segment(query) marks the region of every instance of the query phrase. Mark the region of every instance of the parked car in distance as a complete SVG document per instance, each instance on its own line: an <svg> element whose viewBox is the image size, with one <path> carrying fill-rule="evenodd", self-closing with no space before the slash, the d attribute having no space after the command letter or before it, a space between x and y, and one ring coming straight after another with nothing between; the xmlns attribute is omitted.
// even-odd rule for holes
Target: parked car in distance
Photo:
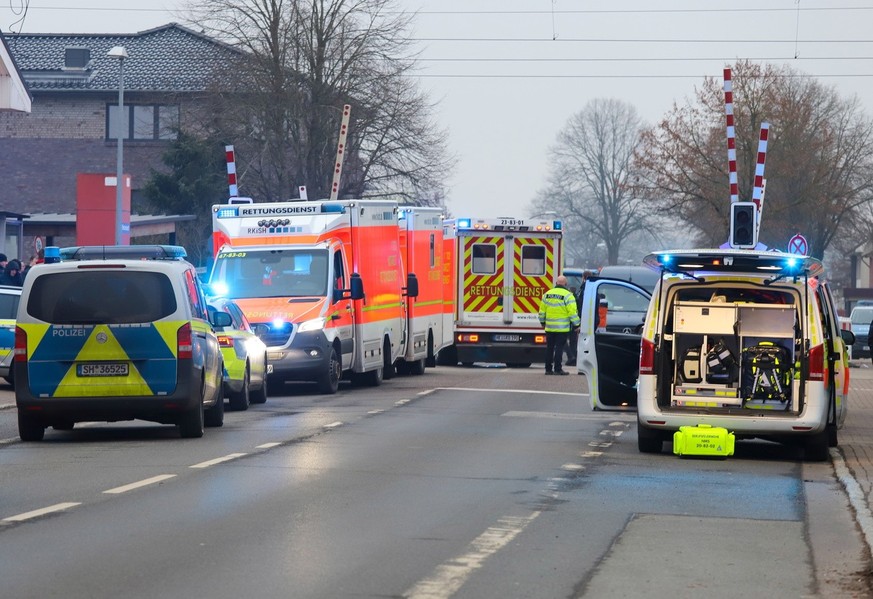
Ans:
<svg viewBox="0 0 873 599"><path fill-rule="evenodd" d="M267 347L255 333L242 311L234 301L227 298L212 298L208 304L210 312L217 311L228 313L233 321L230 325L215 328L224 361L225 371L223 384L225 397L228 399L230 408L234 410L247 410L250 404L254 403L258 404L267 402L267 379L269 368L267 357Z"/></svg>
<svg viewBox="0 0 873 599"><path fill-rule="evenodd" d="M645 266L611 265L607 265L602 267L597 274L601 277L624 280L633 283L647 290L651 295L655 286L659 279L659 273Z"/></svg>
<svg viewBox="0 0 873 599"><path fill-rule="evenodd" d="M858 305L852 311L850 317L851 329L855 336L855 342L852 347L852 358L854 359L871 357L870 345L868 337L870 325L873 320L873 305Z"/></svg>

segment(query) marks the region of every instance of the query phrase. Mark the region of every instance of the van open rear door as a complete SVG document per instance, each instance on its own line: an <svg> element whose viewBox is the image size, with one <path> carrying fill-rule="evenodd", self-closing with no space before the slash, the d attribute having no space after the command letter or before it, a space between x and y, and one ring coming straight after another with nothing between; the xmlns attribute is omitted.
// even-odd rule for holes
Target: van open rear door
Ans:
<svg viewBox="0 0 873 599"><path fill-rule="evenodd" d="M643 323L651 296L645 289L626 281L607 279L590 278L584 287L581 312L581 324L578 345L577 366L587 377L592 410L636 410L641 336Z"/></svg>

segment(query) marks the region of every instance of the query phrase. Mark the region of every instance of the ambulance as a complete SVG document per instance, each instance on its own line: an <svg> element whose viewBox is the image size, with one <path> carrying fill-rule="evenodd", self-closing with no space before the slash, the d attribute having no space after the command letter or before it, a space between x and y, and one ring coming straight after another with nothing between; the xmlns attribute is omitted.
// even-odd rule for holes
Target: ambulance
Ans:
<svg viewBox="0 0 873 599"><path fill-rule="evenodd" d="M446 268L444 252L443 229L443 209L435 207L401 207L399 212L400 241L405 272L417 274L418 297L407 296L407 341L402 360L397 363L398 371L416 375L423 374L426 366L435 366L438 353L444 348L452 344L453 337L452 320L453 299L443 280Z"/></svg>
<svg viewBox="0 0 873 599"><path fill-rule="evenodd" d="M213 206L213 247L217 250L209 281L210 293L234 299L246 315L257 335L268 345L268 360L272 367L270 387L289 381L316 381L321 393L334 394L343 375L375 387L395 372L393 365L407 354L408 300L418 296L418 281L412 272L407 276L401 245L398 206L394 201L370 200L298 201L258 204L247 198L234 198L232 203Z"/></svg>
<svg viewBox="0 0 873 599"><path fill-rule="evenodd" d="M453 287L454 305L453 327L454 343L440 354L440 363L471 365L475 362L501 362L512 368L525 368L536 362L545 362L545 334L538 318L541 295L555 285L557 277L562 273L562 221L512 218L479 219L475 218L455 218L445 222L445 252L453 267L443 279Z"/></svg>

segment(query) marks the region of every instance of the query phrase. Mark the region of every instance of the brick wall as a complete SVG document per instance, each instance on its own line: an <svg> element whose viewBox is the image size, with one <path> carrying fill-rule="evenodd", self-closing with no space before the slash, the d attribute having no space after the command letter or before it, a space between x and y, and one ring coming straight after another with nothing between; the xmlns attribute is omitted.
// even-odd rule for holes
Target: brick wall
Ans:
<svg viewBox="0 0 873 599"><path fill-rule="evenodd" d="M76 173L116 173L117 146L115 140L106 140L106 104L117 102L117 94L43 93L34 95L32 112L28 114L0 112L0 170L3 174L3 183L0 187L0 210L22 213L74 213L76 204ZM161 158L171 142L157 141L124 140L124 172L131 175L133 191L140 190L150 176L152 170L165 171ZM197 122L193 115L199 111L199 101L190 97L132 93L125 95L125 104L146 103L179 103L181 126L186 128L186 121ZM133 213L143 212L133 205Z"/></svg>

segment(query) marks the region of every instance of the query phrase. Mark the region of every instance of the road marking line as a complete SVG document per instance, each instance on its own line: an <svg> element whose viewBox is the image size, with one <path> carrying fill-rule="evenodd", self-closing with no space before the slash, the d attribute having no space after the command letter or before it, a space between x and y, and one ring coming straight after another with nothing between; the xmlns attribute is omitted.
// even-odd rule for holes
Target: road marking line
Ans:
<svg viewBox="0 0 873 599"><path fill-rule="evenodd" d="M507 545L535 519L541 514L539 510L525 517L505 517L500 519L497 525L489 528L478 537L472 541L467 552L452 559L437 567L431 576L420 581L402 595L409 599L447 599L456 593L474 571L482 567L486 560Z"/></svg>
<svg viewBox="0 0 873 599"><path fill-rule="evenodd" d="M331 429L339 427L345 424L341 421L337 421L332 423L324 425L323 428L327 429Z"/></svg>
<svg viewBox="0 0 873 599"><path fill-rule="evenodd" d="M206 468L217 464L236 459L243 456L248 455L245 453L233 453L222 457L213 459L190 466L189 468Z"/></svg>
<svg viewBox="0 0 873 599"><path fill-rule="evenodd" d="M270 443L266 443L256 446L257 449L268 449L276 447L281 445L283 443L277 442L268 442Z"/></svg>
<svg viewBox="0 0 873 599"><path fill-rule="evenodd" d="M176 477L178 475L172 474L163 474L139 481L104 491L102 492L105 494L119 494L160 482Z"/></svg>
<svg viewBox="0 0 873 599"><path fill-rule="evenodd" d="M581 471L585 470L585 466L581 464L569 463L562 465L561 469L571 471Z"/></svg>
<svg viewBox="0 0 873 599"><path fill-rule="evenodd" d="M487 389L479 388L442 387L441 387L435 389L438 390L463 391L499 393L516 393L532 395L533 394L556 395L565 395L577 397L589 397L589 393L576 393L552 391L526 390L510 389L495 389L491 388Z"/></svg>
<svg viewBox="0 0 873 599"><path fill-rule="evenodd" d="M16 437L12 438L0 439L0 445L13 443L19 440L19 437Z"/></svg>
<svg viewBox="0 0 873 599"><path fill-rule="evenodd" d="M371 410L366 413L369 415L374 415L379 414L384 412L386 410L380 409L374 409L376 410Z"/></svg>
<svg viewBox="0 0 873 599"><path fill-rule="evenodd" d="M4 522L19 522L38 517L55 512L66 510L82 504L79 502L67 502L57 504L36 510L9 517L3 519Z"/></svg>
<svg viewBox="0 0 873 599"><path fill-rule="evenodd" d="M431 389L427 390L417 393L417 396L425 396L431 394L436 390L434 389Z"/></svg>
<svg viewBox="0 0 873 599"><path fill-rule="evenodd" d="M407 399L402 399L404 400L399 400L395 402L394 403L395 406L402 406L407 404L410 403L411 400Z"/></svg>

